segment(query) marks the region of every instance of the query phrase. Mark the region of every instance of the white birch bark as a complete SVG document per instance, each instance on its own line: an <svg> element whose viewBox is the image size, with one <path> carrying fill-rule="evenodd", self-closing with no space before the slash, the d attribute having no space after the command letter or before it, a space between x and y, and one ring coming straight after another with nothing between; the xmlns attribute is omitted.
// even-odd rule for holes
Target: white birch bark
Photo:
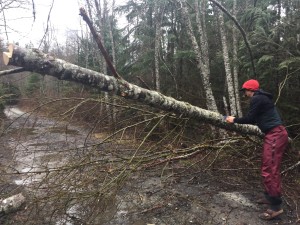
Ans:
<svg viewBox="0 0 300 225"><path fill-rule="evenodd" d="M107 22L108 11L107 6L107 0L104 0L103 5L103 17L97 18L103 23L99 22L100 26L101 37L103 38L104 36L105 29L104 29ZM104 74L107 74L107 64L105 60L102 61L102 70ZM105 104L106 112L107 114L111 115L111 109L110 104ZM107 92L103 95L105 95L105 100L106 102L110 102L110 98ZM112 119L109 115L109 124L112 124ZM106 43L104 41L104 39L101 39L102 43ZM103 57L101 58L103 59Z"/></svg>
<svg viewBox="0 0 300 225"><path fill-rule="evenodd" d="M232 31L233 41L233 70L234 88L235 96L237 112L237 116L242 117L242 112L240 99L239 92L240 86L239 88L238 73L238 63L237 50L238 46L237 35L237 30L235 26L234 26ZM237 11L237 0L233 0L233 15L236 19Z"/></svg>
<svg viewBox="0 0 300 225"><path fill-rule="evenodd" d="M221 40L222 46L223 58L225 70L225 74L226 78L227 88L229 100L230 115L237 115L236 103L235 98L234 86L233 77L231 72L229 55L228 53L227 40L225 28L224 19L222 12L217 12L217 13L219 16L219 25ZM218 10L219 9L215 10L218 11Z"/></svg>
<svg viewBox="0 0 300 225"><path fill-rule="evenodd" d="M109 20L109 33L112 49L111 48L112 54L112 63L115 69L116 67L116 61L115 46L113 34L113 22L114 16L115 0L113 0L112 5L112 9L111 16ZM112 120L115 125L116 123L116 108L113 106L112 106L111 110L112 116ZM116 105L116 99L112 97L113 105L115 105Z"/></svg>
<svg viewBox="0 0 300 225"><path fill-rule="evenodd" d="M208 62L209 62L208 58L208 54L207 50L205 46L206 45L205 41L203 37L203 33L200 35L201 41L200 40L201 46L200 48L198 44L195 36L193 32L192 26L188 13L186 2L182 0L180 0L181 6L181 10L183 18L183 22L186 26L188 36L191 41L192 47L194 52L196 56L197 67L200 71L203 85L205 91L207 108L212 111L216 112L218 111L215 99L213 95L212 89L210 81L210 71ZM198 28L200 32L204 32L202 28L201 22L197 24ZM203 50L203 53L200 51ZM197 8L196 11L198 10Z"/></svg>
<svg viewBox="0 0 300 225"><path fill-rule="evenodd" d="M260 131L257 126L250 125L228 124L224 122L223 115L216 112L200 108L183 101L179 101L171 97L165 96L158 92L142 88L123 80L84 68L78 66L65 61L43 53L36 49L27 49L16 46L10 45L9 52L3 52L3 61L6 65L10 65L19 67L23 67L24 70L39 73L39 74L52 76L62 80L72 81L97 88L102 91L109 92L127 99L132 99L155 108L174 113L178 115L194 118L207 123L229 130L235 131L244 134L249 134L262 137L263 135Z"/></svg>
<svg viewBox="0 0 300 225"><path fill-rule="evenodd" d="M156 91L160 91L160 83L159 66L159 56L160 38L160 21L158 13L159 9L158 8L158 3L159 2L155 1L155 9L156 21L155 42L155 52L154 56L155 70L155 89Z"/></svg>
<svg viewBox="0 0 300 225"><path fill-rule="evenodd" d="M160 10L161 6L160 2L157 0L155 2L155 21L156 19L155 26L155 47L154 51L155 51L154 55L155 71L155 90L159 92L160 92L160 81L159 60L160 51L161 35L161 19L162 21L161 11L164 12L162 11L164 10Z"/></svg>

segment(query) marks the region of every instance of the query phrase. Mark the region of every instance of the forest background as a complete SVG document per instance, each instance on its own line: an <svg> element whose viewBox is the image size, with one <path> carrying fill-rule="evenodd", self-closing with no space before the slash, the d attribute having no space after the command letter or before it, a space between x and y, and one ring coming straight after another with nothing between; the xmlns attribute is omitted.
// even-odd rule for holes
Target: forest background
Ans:
<svg viewBox="0 0 300 225"><path fill-rule="evenodd" d="M289 159L283 167L288 168L296 163L299 145L300 121L300 4L299 0L278 0L246 1L242 0L210 1L184 1L150 0L144 1L130 0L119 6L115 1L91 1L85 0L82 4L98 33L118 74L127 81L147 89L156 91L184 102L225 115L241 116L246 113L248 102L238 91L244 81L251 79L259 80L261 87L274 95L274 100L293 141L293 145ZM147 154L153 151L158 152L164 149L188 149L194 152L199 143L218 143L231 136L238 137L236 133L225 133L213 127L209 129L206 122L171 114L131 101L127 101L110 93L105 93L85 85L59 80L46 75L42 76L36 73L24 72L1 77L2 110L7 105L16 104L26 111L32 110L43 115L88 127L92 133L101 134L105 140L113 142L122 139L122 144L133 143L140 149L146 149ZM114 76L87 27L82 22L80 31L68 31L64 44L55 38L54 28L47 27L38 47L28 42L24 48L37 47L43 52L60 59L105 74ZM33 1L2 1L1 10L4 16L6 10L23 5L32 6L32 16L35 17ZM159 159L163 162L178 161L177 157L161 155L145 162L155 165ZM5 37L8 28L5 17L1 19L1 36ZM250 146L259 146L259 142L246 138L242 143ZM210 165L217 159L219 153L206 161ZM4 52L7 44L4 37L1 41L1 47ZM120 18L126 18L126 22L122 21L123 27L118 26ZM188 159L187 152L183 152L181 158ZM242 144L238 142L230 148L237 148ZM254 157L250 148L247 157ZM1 65L1 70L6 70L7 66ZM132 164L135 153L129 159ZM228 158L235 153L229 152ZM294 182L300 182L298 177Z"/></svg>

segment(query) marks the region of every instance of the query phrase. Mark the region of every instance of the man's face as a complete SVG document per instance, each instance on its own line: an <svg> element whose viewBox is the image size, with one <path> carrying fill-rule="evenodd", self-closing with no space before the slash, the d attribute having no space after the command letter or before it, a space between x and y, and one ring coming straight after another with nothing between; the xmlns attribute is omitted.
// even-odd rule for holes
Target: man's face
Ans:
<svg viewBox="0 0 300 225"><path fill-rule="evenodd" d="M253 96L254 92L253 92L249 90L245 89L244 91L244 95L245 97L249 97L249 98Z"/></svg>

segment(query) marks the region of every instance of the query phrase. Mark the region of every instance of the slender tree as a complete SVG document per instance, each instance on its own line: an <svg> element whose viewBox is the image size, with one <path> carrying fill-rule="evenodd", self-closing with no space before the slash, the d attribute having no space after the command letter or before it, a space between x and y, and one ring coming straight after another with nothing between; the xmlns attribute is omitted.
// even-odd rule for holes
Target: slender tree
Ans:
<svg viewBox="0 0 300 225"><path fill-rule="evenodd" d="M223 59L224 63L226 80L228 95L229 99L230 115L237 115L236 102L233 75L232 77L230 62L228 48L227 40L227 36L225 28L224 18L222 13L218 12L218 9L216 9L216 15L218 15L219 26L221 41L222 47Z"/></svg>
<svg viewBox="0 0 300 225"><path fill-rule="evenodd" d="M160 65L159 60L160 62L159 56L160 58L161 40L161 29L162 17L164 10L164 8L163 3L162 3L159 1L155 1L155 19L156 17L155 24L155 47L154 60L155 66L154 64L155 70L155 89L156 91L160 91L160 76L159 69Z"/></svg>
<svg viewBox="0 0 300 225"><path fill-rule="evenodd" d="M234 90L236 103L237 115L237 116L241 117L242 116L242 112L239 94L239 88L238 69L238 50L237 52L238 46L237 33L237 29L234 25L232 28L232 56L233 66L232 64L233 72ZM237 16L237 0L233 0L233 8L232 13L234 18L238 17Z"/></svg>
<svg viewBox="0 0 300 225"><path fill-rule="evenodd" d="M186 26L188 36L191 41L192 47L193 50L196 57L197 66L200 71L204 90L205 91L206 99L206 103L207 107L209 110L217 112L218 111L214 95L213 96L212 88L210 80L210 74L208 48L207 41L205 37L205 32L203 29L201 22L197 16L197 27L199 31L200 35L200 44L201 46L198 45L196 38L193 32L191 20L190 20L186 1L181 0L183 1L178 1L180 5L180 10L181 8L183 22ZM195 10L197 11L199 10L198 6ZM206 11L202 8L202 12ZM205 23L205 21L202 22Z"/></svg>

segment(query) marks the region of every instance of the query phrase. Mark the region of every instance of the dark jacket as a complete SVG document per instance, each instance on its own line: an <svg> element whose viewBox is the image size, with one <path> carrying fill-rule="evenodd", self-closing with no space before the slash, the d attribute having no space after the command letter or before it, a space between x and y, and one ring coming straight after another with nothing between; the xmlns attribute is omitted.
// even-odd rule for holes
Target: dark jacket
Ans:
<svg viewBox="0 0 300 225"><path fill-rule="evenodd" d="M250 104L249 110L246 116L240 118L236 118L234 119L234 123L245 124L256 124L260 128L263 133L267 133L269 131L273 128L282 124L282 121L273 102L272 101L273 96L271 94L259 89L260 90L256 91L251 99Z"/></svg>

